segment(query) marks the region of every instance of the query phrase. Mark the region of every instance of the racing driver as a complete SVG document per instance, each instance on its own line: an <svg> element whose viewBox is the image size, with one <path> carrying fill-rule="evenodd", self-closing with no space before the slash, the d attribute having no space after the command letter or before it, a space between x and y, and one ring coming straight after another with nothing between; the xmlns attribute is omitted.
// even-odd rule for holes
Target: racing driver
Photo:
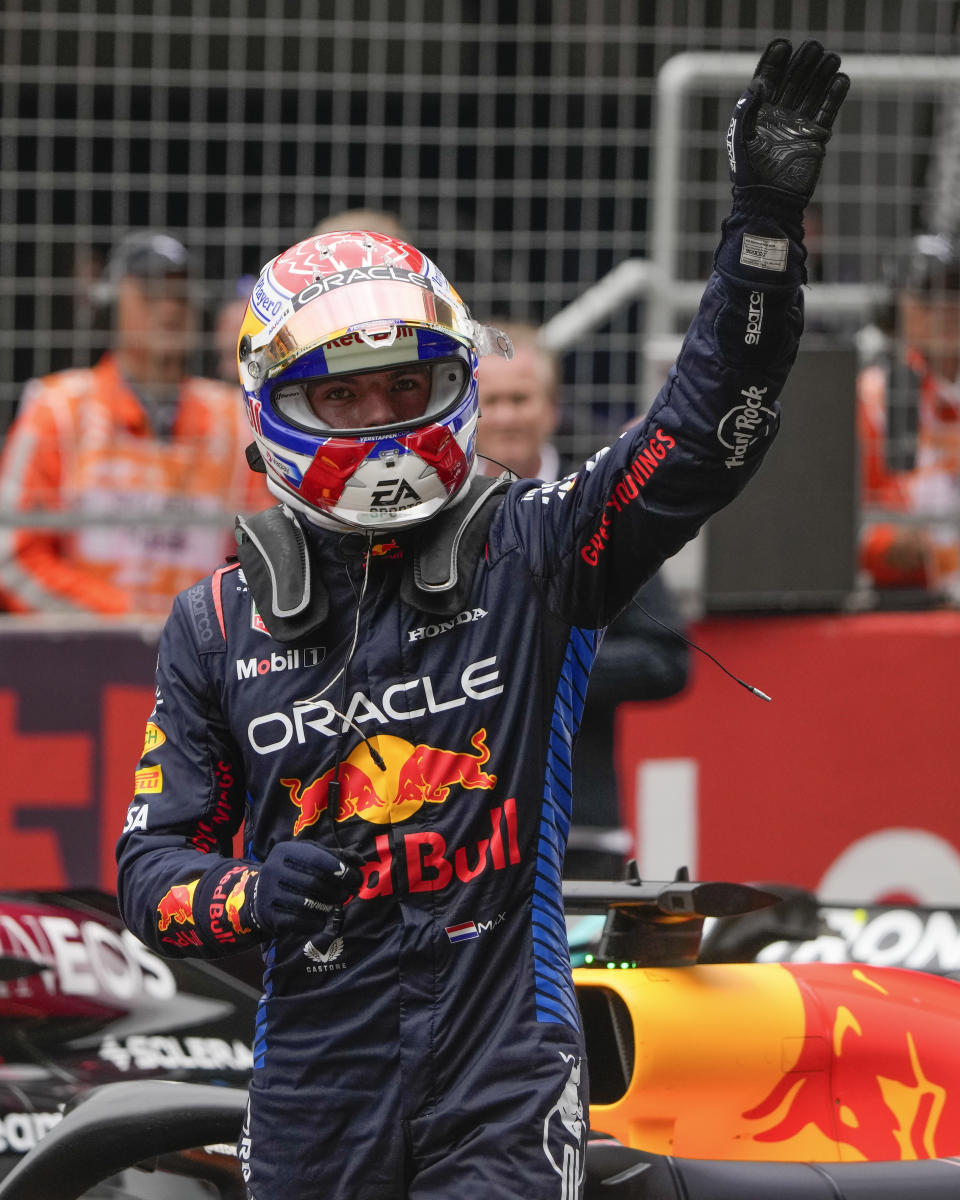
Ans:
<svg viewBox="0 0 960 1200"><path fill-rule="evenodd" d="M726 131L734 197L702 302L670 375L646 418L561 483L483 478L476 473L477 355L511 351L500 331L477 323L436 266L413 247L381 233L348 230L308 238L273 259L259 275L239 334L239 373L255 441L247 455L281 503L237 524L238 557L177 597L160 643L156 696L119 851L119 905L132 932L166 955L218 956L260 942L265 966L248 1109L238 1151L249 1196L259 1200L516 1200L574 1200L582 1194L588 1113L587 1067L562 918L561 866L570 818L570 758L592 660L604 629L644 581L749 480L778 427L778 397L795 355L802 325L803 217L848 80L818 43L768 45Z"/></svg>

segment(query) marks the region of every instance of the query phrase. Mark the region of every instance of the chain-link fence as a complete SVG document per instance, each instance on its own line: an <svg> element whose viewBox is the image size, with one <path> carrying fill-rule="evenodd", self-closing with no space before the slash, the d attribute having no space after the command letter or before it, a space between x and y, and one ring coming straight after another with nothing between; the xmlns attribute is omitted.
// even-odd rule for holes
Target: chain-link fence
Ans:
<svg viewBox="0 0 960 1200"><path fill-rule="evenodd" d="M133 0L7 0L0 16L4 186L0 193L0 431L8 424L27 378L94 360L104 345L106 316L91 289L110 246L131 228L168 230L190 245L203 294L205 340L197 351L195 369L214 374L213 317L239 281L334 210L362 207L388 210L449 275L479 317L507 313L537 323L549 320L626 259L653 258L657 75L670 58L685 52L757 53L771 36L816 37L842 54L939 57L956 52L957 3L949 0L617 0L330 0L286 0L277 6L238 0L156 0L147 11ZM867 307L914 233L954 222L956 114L941 90L857 91L856 84L836 134L809 227L812 280L865 289L841 316L812 314L815 329L850 337L873 317ZM625 298L598 328L569 342L562 357L566 398L560 452L580 459L645 401L642 334L649 315L641 295ZM683 188L677 212L679 278L705 279L728 193L722 156L723 133L737 86L693 95L683 130Z"/></svg>

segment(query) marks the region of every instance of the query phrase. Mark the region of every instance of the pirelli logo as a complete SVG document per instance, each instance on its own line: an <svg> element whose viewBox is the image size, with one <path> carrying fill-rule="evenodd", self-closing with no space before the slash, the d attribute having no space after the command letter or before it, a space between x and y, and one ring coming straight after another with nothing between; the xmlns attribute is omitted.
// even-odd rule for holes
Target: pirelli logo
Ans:
<svg viewBox="0 0 960 1200"><path fill-rule="evenodd" d="M135 795L156 794L162 792L163 780L161 765L140 768L135 774Z"/></svg>

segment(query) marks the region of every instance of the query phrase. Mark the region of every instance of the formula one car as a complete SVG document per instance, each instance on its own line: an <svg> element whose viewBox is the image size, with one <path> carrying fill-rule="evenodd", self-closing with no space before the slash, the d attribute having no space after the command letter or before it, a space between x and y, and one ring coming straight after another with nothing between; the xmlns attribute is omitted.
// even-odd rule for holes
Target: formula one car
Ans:
<svg viewBox="0 0 960 1200"><path fill-rule="evenodd" d="M704 958L756 956L775 934L798 946L824 935L822 914L811 899L735 884L690 882L682 872L671 882L566 883L564 893L578 966L575 975L590 1060L593 1133L584 1159L586 1197L620 1200L862 1200L889 1197L935 1200L960 1195L960 1153L960 983L926 972L852 962L704 962ZM229 1151L240 1131L244 1094L238 1085L213 1087L187 1082L177 1082L116 1083L89 1091L0 1185L0 1200L69 1200L81 1196L187 1196L186 1185L202 1180L206 1196L243 1197L239 1161ZM589 951L577 946L577 917L600 912L602 926ZM176 1182L177 1191L153 1191L163 1178ZM97 1192L106 1177L126 1190Z"/></svg>
<svg viewBox="0 0 960 1200"><path fill-rule="evenodd" d="M220 1088L245 1088L253 1058L251 1046L261 967L258 955L242 955L220 965L184 960L161 960L123 929L113 897L98 892L0 893L0 1179L8 1175L62 1119L64 1106L101 1084L155 1080L197 1081ZM145 1191L140 1172L131 1191L120 1178L107 1181L93 1194L109 1198L161 1194ZM176 1197L209 1197L210 1191L184 1180Z"/></svg>
<svg viewBox="0 0 960 1200"><path fill-rule="evenodd" d="M766 891L741 885L690 883L682 872L671 884L565 885L567 914L594 909L601 898L609 906L595 952L583 954L575 979L587 1040L591 1085L591 1126L597 1136L587 1152L588 1180L603 1181L594 1194L633 1200L750 1200L776 1195L783 1200L853 1200L887 1196L927 1198L960 1195L960 1157L960 1123L960 983L928 972L856 962L751 962L778 935L788 949L832 936L815 898L793 889ZM704 918L717 919L701 947Z"/></svg>

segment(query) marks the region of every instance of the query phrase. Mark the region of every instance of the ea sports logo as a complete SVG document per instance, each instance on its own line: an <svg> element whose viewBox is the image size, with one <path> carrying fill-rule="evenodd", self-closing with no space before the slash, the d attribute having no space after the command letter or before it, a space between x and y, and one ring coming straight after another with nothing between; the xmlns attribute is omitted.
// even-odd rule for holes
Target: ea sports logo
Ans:
<svg viewBox="0 0 960 1200"><path fill-rule="evenodd" d="M420 497L408 482L398 477L398 478L380 480L375 486L371 498L371 507L396 509L409 507L420 502Z"/></svg>

